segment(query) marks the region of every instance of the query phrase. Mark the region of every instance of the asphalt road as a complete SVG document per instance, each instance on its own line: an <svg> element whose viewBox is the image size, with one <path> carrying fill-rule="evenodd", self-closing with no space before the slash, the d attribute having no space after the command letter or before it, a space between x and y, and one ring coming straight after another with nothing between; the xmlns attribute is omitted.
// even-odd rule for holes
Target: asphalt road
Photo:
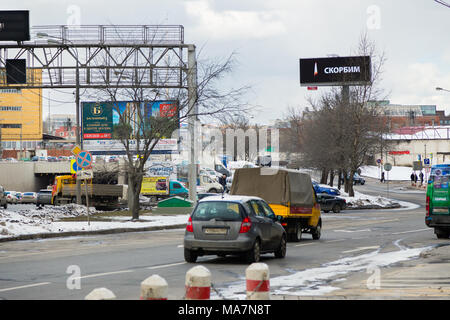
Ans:
<svg viewBox="0 0 450 320"><path fill-rule="evenodd" d="M184 230L171 230L96 236L91 236L42 240L6 242L0 244L0 299L82 299L95 288L105 287L113 291L118 299L139 299L141 282L155 273L166 279L169 285L169 299L182 299L184 295L185 273L195 265L203 265L211 271L214 289L213 298L238 298L243 292L230 291L230 285L244 285L246 264L236 257L219 258L215 256L200 257L196 264L184 263L182 246ZM320 241L315 241L306 233L300 243L288 243L286 259L277 259L272 255L264 255L261 261L269 265L271 279L291 275L301 275L311 269L326 274L326 266L342 263L341 273L323 277L312 283L292 284L293 288L289 289L292 293L308 289L318 292L332 282L348 286L344 258L356 257L355 261L363 261L367 254L397 252L408 249L442 245L442 240L437 240L432 229L427 228L424 223L425 192L400 190L401 185L391 185L391 198L416 204L414 208L387 210L347 210L337 214L323 214L323 232ZM357 190L368 194L385 196L386 186L374 180L363 186L357 186ZM290 294L284 294L273 298L286 298ZM366 273L364 268L359 272Z"/></svg>

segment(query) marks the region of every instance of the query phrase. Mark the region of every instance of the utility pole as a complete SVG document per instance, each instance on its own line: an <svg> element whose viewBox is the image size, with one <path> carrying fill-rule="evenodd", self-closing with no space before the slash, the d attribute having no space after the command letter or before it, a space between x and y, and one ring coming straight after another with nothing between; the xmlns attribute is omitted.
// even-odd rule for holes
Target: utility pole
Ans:
<svg viewBox="0 0 450 320"><path fill-rule="evenodd" d="M76 134L76 145L80 146L81 150L83 150L83 148L81 140L80 119L80 100L79 83L80 85L79 76L79 61L78 52L76 55L76 88L75 93L76 115L76 127L77 125ZM81 182L78 178L76 181L76 192L77 204L80 205L82 204L81 193ZM87 200L87 195L86 198Z"/></svg>
<svg viewBox="0 0 450 320"><path fill-rule="evenodd" d="M195 45L189 45L188 50L188 71L187 75L188 89L188 122L190 135L189 168L188 174L189 190L189 199L194 202L194 206L197 201L197 165L196 142L196 132L195 128L198 111L198 107L196 102L197 98L197 69Z"/></svg>

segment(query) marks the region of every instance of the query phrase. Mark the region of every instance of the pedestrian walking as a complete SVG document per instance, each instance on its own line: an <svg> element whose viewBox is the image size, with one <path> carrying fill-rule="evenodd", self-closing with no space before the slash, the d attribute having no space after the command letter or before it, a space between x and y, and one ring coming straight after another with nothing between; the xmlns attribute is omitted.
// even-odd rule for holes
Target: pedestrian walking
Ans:
<svg viewBox="0 0 450 320"><path fill-rule="evenodd" d="M420 186L422 186L424 181L424 175L422 171L421 171L419 175L421 183Z"/></svg>
<svg viewBox="0 0 450 320"><path fill-rule="evenodd" d="M414 182L415 178L414 176L414 172L412 172L410 177L411 181L411 186L414 186Z"/></svg>
<svg viewBox="0 0 450 320"><path fill-rule="evenodd" d="M223 189L224 194L227 191L226 182L227 177L224 173L222 176L222 177L219 178L219 183L222 185Z"/></svg>
<svg viewBox="0 0 450 320"><path fill-rule="evenodd" d="M384 183L385 181L385 172L383 171L381 175L381 180L380 178L381 183Z"/></svg>
<svg viewBox="0 0 450 320"><path fill-rule="evenodd" d="M414 183L415 181L414 185L417 186L418 178L417 174L414 172Z"/></svg>

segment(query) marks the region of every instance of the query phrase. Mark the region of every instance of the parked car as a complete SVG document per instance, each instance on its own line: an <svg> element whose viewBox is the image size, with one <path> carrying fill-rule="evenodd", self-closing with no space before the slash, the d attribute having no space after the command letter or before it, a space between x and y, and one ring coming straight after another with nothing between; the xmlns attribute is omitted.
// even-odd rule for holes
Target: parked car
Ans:
<svg viewBox="0 0 450 320"><path fill-rule="evenodd" d="M318 203L320 204L321 210L328 214L329 211L333 211L334 213L338 213L342 210L343 210L347 207L346 200L340 197L331 195L324 193L320 194L317 194Z"/></svg>
<svg viewBox="0 0 450 320"><path fill-rule="evenodd" d="M207 197L199 201L188 220L184 238L184 257L186 261L192 263L196 261L198 256L209 255L217 255L223 257L229 254L240 254L244 256L247 262L258 262L262 253L274 253L277 258L284 258L286 254L287 235L285 230L268 204L262 198L243 196L227 196L215 196Z"/></svg>
<svg viewBox="0 0 450 320"><path fill-rule="evenodd" d="M8 202L5 194L4 189L1 185L0 188L0 206L3 206L4 209L7 209Z"/></svg>
<svg viewBox="0 0 450 320"><path fill-rule="evenodd" d="M211 196L217 196L217 193L198 193L197 195L197 199L199 200L203 200L201 199Z"/></svg>
<svg viewBox="0 0 450 320"><path fill-rule="evenodd" d="M33 156L31 159L31 161L35 161L34 162L39 160L39 157L37 156Z"/></svg>
<svg viewBox="0 0 450 320"><path fill-rule="evenodd" d="M58 158L51 156L50 155L47 159L48 162L58 162Z"/></svg>
<svg viewBox="0 0 450 320"><path fill-rule="evenodd" d="M353 183L356 184L364 185L365 183L365 179L357 173L355 173L353 177Z"/></svg>
<svg viewBox="0 0 450 320"><path fill-rule="evenodd" d="M336 188L328 186L329 185L320 184L316 181L313 180L312 183L316 194L325 193L331 195L340 195L340 191Z"/></svg>
<svg viewBox="0 0 450 320"><path fill-rule="evenodd" d="M8 203L15 204L19 203L18 202L18 198L15 191L5 191L5 195Z"/></svg>
<svg viewBox="0 0 450 320"><path fill-rule="evenodd" d="M111 156L108 158L108 162L119 162L119 158L116 156Z"/></svg>
<svg viewBox="0 0 450 320"><path fill-rule="evenodd" d="M14 158L13 158L9 157L11 158L6 158L5 161L8 162L18 162L18 160Z"/></svg>
<svg viewBox="0 0 450 320"><path fill-rule="evenodd" d="M37 197L36 206L39 207L44 206L47 204L52 204L52 190L48 189L41 189L38 194Z"/></svg>
<svg viewBox="0 0 450 320"><path fill-rule="evenodd" d="M37 193L33 192L24 192L22 196L21 203L36 203L37 199Z"/></svg>

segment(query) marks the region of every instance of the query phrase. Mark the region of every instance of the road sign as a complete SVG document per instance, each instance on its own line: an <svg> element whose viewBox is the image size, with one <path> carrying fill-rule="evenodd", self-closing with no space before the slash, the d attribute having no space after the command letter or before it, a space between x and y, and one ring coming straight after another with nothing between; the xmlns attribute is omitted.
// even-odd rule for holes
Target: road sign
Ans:
<svg viewBox="0 0 450 320"><path fill-rule="evenodd" d="M413 164L413 170L415 171L419 170L419 171L423 169L423 166L421 161L414 161Z"/></svg>
<svg viewBox="0 0 450 320"><path fill-rule="evenodd" d="M72 150L71 151L73 155L77 156L82 150L81 150L80 146L76 145L72 148Z"/></svg>
<svg viewBox="0 0 450 320"><path fill-rule="evenodd" d="M89 151L84 151L84 150L78 153L77 157L76 161L79 168L87 168L91 167L92 163L93 160L92 155Z"/></svg>
<svg viewBox="0 0 450 320"><path fill-rule="evenodd" d="M77 180L92 179L93 177L93 170L82 170L84 171L79 171L77 174Z"/></svg>
<svg viewBox="0 0 450 320"><path fill-rule="evenodd" d="M385 171L391 171L392 169L392 165L390 163L386 163L384 166Z"/></svg>
<svg viewBox="0 0 450 320"><path fill-rule="evenodd" d="M431 159L427 158L425 159L424 160L424 164L426 165L430 165L430 160Z"/></svg>
<svg viewBox="0 0 450 320"><path fill-rule="evenodd" d="M377 164L381 164L382 162L382 160L380 159L378 159L376 160Z"/></svg>
<svg viewBox="0 0 450 320"><path fill-rule="evenodd" d="M71 174L76 174L77 172L78 171L82 169L80 168L79 168L75 159L72 159L71 161L70 170Z"/></svg>

